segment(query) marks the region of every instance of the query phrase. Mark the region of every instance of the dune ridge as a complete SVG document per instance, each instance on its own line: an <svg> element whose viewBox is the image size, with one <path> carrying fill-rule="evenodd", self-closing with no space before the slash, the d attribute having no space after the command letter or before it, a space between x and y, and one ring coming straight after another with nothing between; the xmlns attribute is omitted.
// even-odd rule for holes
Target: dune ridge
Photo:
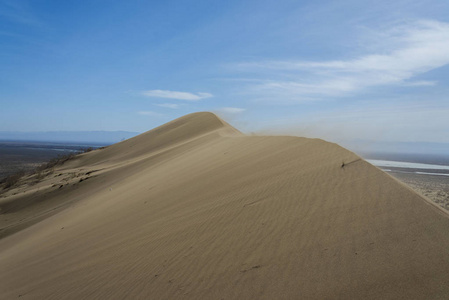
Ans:
<svg viewBox="0 0 449 300"><path fill-rule="evenodd" d="M345 299L351 298L381 299L440 299L449 296L447 277L449 270L449 220L447 214L407 187L346 149L323 140L283 136L246 136L211 113L195 113L180 118L138 136L103 149L86 153L60 167L37 185L18 187L0 200L2 230L8 231L0 241L0 299L24 298L37 299Z"/></svg>

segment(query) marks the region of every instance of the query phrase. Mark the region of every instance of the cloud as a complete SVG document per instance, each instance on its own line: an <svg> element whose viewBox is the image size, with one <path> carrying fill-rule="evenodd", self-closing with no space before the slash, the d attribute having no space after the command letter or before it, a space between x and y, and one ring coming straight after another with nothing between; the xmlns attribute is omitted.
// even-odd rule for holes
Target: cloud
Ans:
<svg viewBox="0 0 449 300"><path fill-rule="evenodd" d="M177 109L181 106L179 104L167 103L163 103L159 104L154 104L160 107L168 108L173 109Z"/></svg>
<svg viewBox="0 0 449 300"><path fill-rule="evenodd" d="M207 98L213 97L213 95L209 93L200 92L196 93L182 92L178 91L162 90L150 90L142 92L142 95L149 97L162 98L166 98L191 101L196 101Z"/></svg>
<svg viewBox="0 0 449 300"><path fill-rule="evenodd" d="M138 113L139 115L152 116L162 116L164 115L156 112L150 111L139 111Z"/></svg>
<svg viewBox="0 0 449 300"><path fill-rule="evenodd" d="M251 63L243 63L235 65L238 71L253 72L259 76L264 73L268 81L252 85L248 92L253 93L260 91L269 96L288 97L294 100L314 100L326 97L339 97L351 95L370 88L380 86L408 86L412 87L427 86L433 86L437 82L427 81L413 81L414 77L429 71L449 64L449 24L435 21L419 21L403 24L381 33L382 39L378 42L383 44L375 49L382 49L382 53L363 55L349 60L313 61L266 61ZM281 72L282 79L272 78L278 76Z"/></svg>
<svg viewBox="0 0 449 300"><path fill-rule="evenodd" d="M224 107L217 110L224 113L233 114L238 114L243 112L247 110L243 108L231 107Z"/></svg>
<svg viewBox="0 0 449 300"><path fill-rule="evenodd" d="M435 81L416 81L412 82L407 82L402 85L406 86L433 86L437 85L437 82Z"/></svg>

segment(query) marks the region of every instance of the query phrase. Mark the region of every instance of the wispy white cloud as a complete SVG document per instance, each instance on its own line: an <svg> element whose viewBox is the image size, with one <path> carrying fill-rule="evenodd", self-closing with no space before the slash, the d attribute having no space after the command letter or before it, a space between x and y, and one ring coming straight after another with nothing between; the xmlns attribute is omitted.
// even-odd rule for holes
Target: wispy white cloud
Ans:
<svg viewBox="0 0 449 300"><path fill-rule="evenodd" d="M149 91L144 91L143 90L142 95L149 97L174 99L192 101L196 101L207 98L213 97L213 95L209 93L202 92L194 93L177 91L163 90L147 90Z"/></svg>
<svg viewBox="0 0 449 300"><path fill-rule="evenodd" d="M293 100L313 100L328 97L338 97L350 95L377 86L397 85L404 86L434 86L437 82L429 81L413 81L414 77L429 71L443 66L449 63L449 23L426 20L403 24L382 33L383 39L378 43L386 43L377 49L383 49L381 54L369 54L346 60L320 61L266 61L251 63L242 63L235 66L238 70L248 72L257 72L259 78L262 73L269 81L251 86L250 92L291 98ZM283 75L281 79L269 77L279 73Z"/></svg>
<svg viewBox="0 0 449 300"><path fill-rule="evenodd" d="M437 82L435 81L413 81L409 82L406 82L402 85L407 86L433 86L437 85Z"/></svg>
<svg viewBox="0 0 449 300"><path fill-rule="evenodd" d="M229 114L238 114L243 112L247 110L243 108L231 107L224 107L217 110L220 112L221 112Z"/></svg>
<svg viewBox="0 0 449 300"><path fill-rule="evenodd" d="M167 108L173 109L177 109L181 106L179 104L167 103L162 103L160 104L154 104L157 106Z"/></svg>
<svg viewBox="0 0 449 300"><path fill-rule="evenodd" d="M156 112L150 111L140 111L136 113L140 114L138 115L153 116L162 116L164 115Z"/></svg>

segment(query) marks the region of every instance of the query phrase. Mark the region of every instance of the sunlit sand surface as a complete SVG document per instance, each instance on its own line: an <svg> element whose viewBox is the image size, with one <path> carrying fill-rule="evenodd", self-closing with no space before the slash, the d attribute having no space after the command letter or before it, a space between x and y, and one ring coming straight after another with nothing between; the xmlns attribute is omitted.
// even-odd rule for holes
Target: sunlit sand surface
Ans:
<svg viewBox="0 0 449 300"><path fill-rule="evenodd" d="M2 238L0 242L0 299L180 299L441 299L449 296L449 219L445 212L411 189L346 149L323 140L293 137L245 136L210 112L188 115L126 141L81 155L57 168L40 182L30 186L25 183L0 197Z"/></svg>

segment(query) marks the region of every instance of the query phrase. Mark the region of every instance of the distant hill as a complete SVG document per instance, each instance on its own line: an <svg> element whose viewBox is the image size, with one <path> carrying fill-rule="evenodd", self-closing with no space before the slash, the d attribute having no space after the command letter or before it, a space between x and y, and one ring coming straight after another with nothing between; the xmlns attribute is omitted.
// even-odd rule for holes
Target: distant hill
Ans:
<svg viewBox="0 0 449 300"><path fill-rule="evenodd" d="M37 132L24 132L4 131L0 131L0 141L34 141L57 142L77 142L101 144L112 144L135 136L139 134L138 132L120 131L59 131Z"/></svg>

